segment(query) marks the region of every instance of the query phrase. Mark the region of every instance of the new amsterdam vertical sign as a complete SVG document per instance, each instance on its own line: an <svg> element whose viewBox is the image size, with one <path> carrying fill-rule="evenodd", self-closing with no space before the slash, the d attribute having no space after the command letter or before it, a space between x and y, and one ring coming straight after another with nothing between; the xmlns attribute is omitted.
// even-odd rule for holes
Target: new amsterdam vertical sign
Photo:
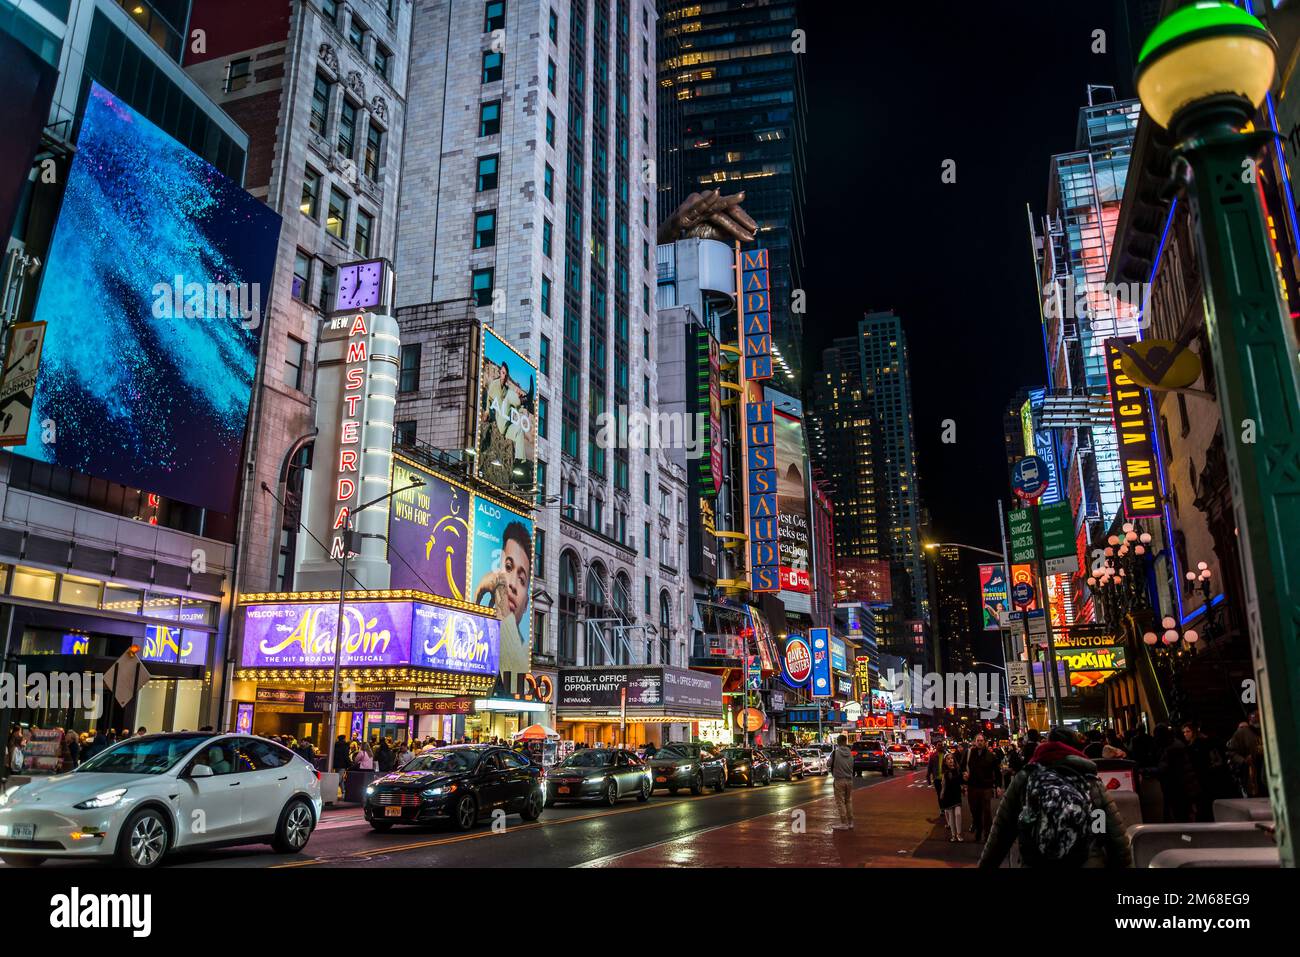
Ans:
<svg viewBox="0 0 1300 957"><path fill-rule="evenodd" d="M1106 350L1109 388L1122 472L1125 514L1129 519L1160 516L1161 496L1156 466L1150 403L1146 389L1136 384L1121 368L1121 354L1116 344L1136 341L1131 338L1107 339Z"/></svg>
<svg viewBox="0 0 1300 957"><path fill-rule="evenodd" d="M772 348L768 253L766 248L741 252L741 320L745 397L746 465L749 517L748 529L750 590L756 592L777 592L781 588L778 537L777 479L772 401L762 401L762 381L772 377Z"/></svg>

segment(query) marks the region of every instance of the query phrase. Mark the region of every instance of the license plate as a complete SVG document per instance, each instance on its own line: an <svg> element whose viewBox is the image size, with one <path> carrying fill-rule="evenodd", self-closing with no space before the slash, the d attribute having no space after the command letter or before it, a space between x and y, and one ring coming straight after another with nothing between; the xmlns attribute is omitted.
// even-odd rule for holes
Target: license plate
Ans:
<svg viewBox="0 0 1300 957"><path fill-rule="evenodd" d="M31 824L13 824L10 829L11 837L16 840L34 840L35 829L35 825Z"/></svg>
<svg viewBox="0 0 1300 957"><path fill-rule="evenodd" d="M390 806L385 808L385 817L402 817L402 808L399 806Z"/></svg>
<svg viewBox="0 0 1300 957"><path fill-rule="evenodd" d="M570 788L567 786L561 786L557 788L558 793L565 794L570 793Z"/></svg>
<svg viewBox="0 0 1300 957"><path fill-rule="evenodd" d="M664 776L658 776L654 779L659 783L666 783L668 779Z"/></svg>

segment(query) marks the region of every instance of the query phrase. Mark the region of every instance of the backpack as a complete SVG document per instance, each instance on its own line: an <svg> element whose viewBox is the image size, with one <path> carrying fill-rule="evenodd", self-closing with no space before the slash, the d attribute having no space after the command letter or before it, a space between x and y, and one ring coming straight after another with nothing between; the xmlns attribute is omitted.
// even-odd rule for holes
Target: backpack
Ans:
<svg viewBox="0 0 1300 957"><path fill-rule="evenodd" d="M1023 804L1018 821L1020 854L1025 864L1030 867L1063 868L1081 867L1087 859L1091 843L1091 810L1090 783L1086 776L1065 767L1036 764L1030 767Z"/></svg>
<svg viewBox="0 0 1300 957"><path fill-rule="evenodd" d="M21 747L15 747L12 753L11 762L11 770L16 773L21 772L24 766L25 757Z"/></svg>

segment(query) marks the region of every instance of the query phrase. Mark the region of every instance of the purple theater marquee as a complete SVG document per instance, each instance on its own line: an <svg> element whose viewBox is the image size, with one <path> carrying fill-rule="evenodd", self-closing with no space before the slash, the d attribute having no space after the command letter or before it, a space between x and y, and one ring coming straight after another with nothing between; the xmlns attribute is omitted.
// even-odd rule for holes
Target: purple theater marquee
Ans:
<svg viewBox="0 0 1300 957"><path fill-rule="evenodd" d="M348 603L345 609L345 623L340 663L342 667L383 667L408 665L464 674L496 675L500 652L500 623L497 619L413 601L369 601ZM338 606L334 604L277 603L245 606L242 667L308 668L333 666Z"/></svg>

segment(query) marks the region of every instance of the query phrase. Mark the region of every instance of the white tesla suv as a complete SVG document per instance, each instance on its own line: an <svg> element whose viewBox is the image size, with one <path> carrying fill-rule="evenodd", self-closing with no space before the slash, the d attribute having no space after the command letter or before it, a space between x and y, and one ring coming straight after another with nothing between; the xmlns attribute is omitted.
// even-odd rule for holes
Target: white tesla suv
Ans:
<svg viewBox="0 0 1300 957"><path fill-rule="evenodd" d="M280 853L296 853L303 849L322 813L319 774L304 758L269 740L247 735L180 732L132 737L90 758L73 772L38 779L0 794L0 859L11 866L34 866L53 858L113 859L126 867L145 868L156 866L171 849L268 842Z"/></svg>

